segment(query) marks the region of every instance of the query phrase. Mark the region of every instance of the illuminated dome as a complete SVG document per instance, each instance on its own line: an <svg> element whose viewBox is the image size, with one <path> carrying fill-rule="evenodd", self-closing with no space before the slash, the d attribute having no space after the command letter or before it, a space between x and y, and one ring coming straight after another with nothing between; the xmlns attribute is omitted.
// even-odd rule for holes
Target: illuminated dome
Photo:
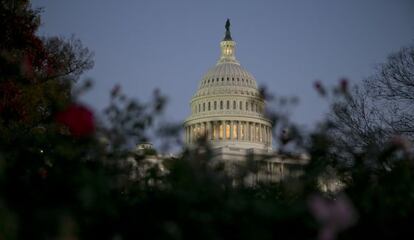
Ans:
<svg viewBox="0 0 414 240"><path fill-rule="evenodd" d="M271 123L264 115L265 103L257 88L257 84L255 78L239 64L235 56L235 43L231 37L229 20L226 24L226 33L224 39L220 42L221 51L221 55L216 65L209 70L203 77L200 82L199 87L192 99L190 104L191 108L191 114L184 123L185 131L185 140L188 145L192 145L200 136L205 136L214 148L223 147L230 147L244 149L257 149L270 151L272 144Z"/></svg>

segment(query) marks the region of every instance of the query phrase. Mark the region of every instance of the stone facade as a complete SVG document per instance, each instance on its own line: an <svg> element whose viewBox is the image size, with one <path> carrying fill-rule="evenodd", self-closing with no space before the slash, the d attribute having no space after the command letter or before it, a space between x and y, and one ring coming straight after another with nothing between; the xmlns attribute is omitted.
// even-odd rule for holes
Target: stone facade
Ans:
<svg viewBox="0 0 414 240"><path fill-rule="evenodd" d="M303 174L303 166L307 164L309 160L305 155L290 157L283 156L274 151L272 147L272 125L265 115L265 101L258 88L255 78L241 66L235 55L235 48L236 44L231 37L230 30L228 25L225 37L220 43L221 55L217 63L202 77L198 89L190 101L191 115L184 121L185 142L191 149L197 142L198 138L204 137L213 149L213 160L224 163L227 173L233 176L237 176L239 167L252 162L259 170L248 174L244 180L251 184L261 181L279 181L288 177L296 177Z"/></svg>
<svg viewBox="0 0 414 240"><path fill-rule="evenodd" d="M229 36L224 39L220 44L221 50L221 55L216 65L207 72L200 82L199 87L192 99L190 104L191 110L191 114L184 123L185 135L185 142L190 146L196 142L197 138L204 136L214 148L226 147L235 147L245 149L260 149L270 152L272 149L272 126L270 121L264 116L265 102L258 89L256 81L253 76L242 67L235 57L235 43Z"/></svg>

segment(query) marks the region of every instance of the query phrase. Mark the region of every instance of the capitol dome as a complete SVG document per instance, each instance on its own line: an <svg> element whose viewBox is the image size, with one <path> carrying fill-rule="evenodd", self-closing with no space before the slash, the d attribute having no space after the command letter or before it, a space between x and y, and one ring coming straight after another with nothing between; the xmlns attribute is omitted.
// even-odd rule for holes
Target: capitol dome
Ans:
<svg viewBox="0 0 414 240"><path fill-rule="evenodd" d="M271 151L272 147L272 126L270 121L264 116L265 102L258 89L255 78L241 66L235 56L235 43L232 38L230 32L230 22L227 20L225 38L220 42L221 51L221 55L216 65L209 70L201 79L198 89L192 98L190 103L191 109L191 115L184 121L185 135L185 142L189 145L195 144L196 139L203 136L207 138L208 142L215 148L224 147L229 147L243 149L254 149Z"/></svg>

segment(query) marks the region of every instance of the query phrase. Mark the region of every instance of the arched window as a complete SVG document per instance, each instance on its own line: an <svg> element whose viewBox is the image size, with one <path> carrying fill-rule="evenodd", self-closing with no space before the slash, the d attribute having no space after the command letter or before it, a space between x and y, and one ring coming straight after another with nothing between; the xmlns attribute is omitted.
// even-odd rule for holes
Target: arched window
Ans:
<svg viewBox="0 0 414 240"><path fill-rule="evenodd" d="M239 104L239 109L242 110L242 101L240 101Z"/></svg>
<svg viewBox="0 0 414 240"><path fill-rule="evenodd" d="M218 102L214 101L214 110L218 109L217 108L217 103Z"/></svg>
<svg viewBox="0 0 414 240"><path fill-rule="evenodd" d="M236 101L233 101L233 108L235 111L236 107Z"/></svg>
<svg viewBox="0 0 414 240"><path fill-rule="evenodd" d="M211 104L212 103L208 102L208 111L212 110L211 109Z"/></svg>
<svg viewBox="0 0 414 240"><path fill-rule="evenodd" d="M227 100L227 109L230 109L230 102L231 101Z"/></svg>
<svg viewBox="0 0 414 240"><path fill-rule="evenodd" d="M223 107L223 101L220 101L220 108L222 111Z"/></svg>

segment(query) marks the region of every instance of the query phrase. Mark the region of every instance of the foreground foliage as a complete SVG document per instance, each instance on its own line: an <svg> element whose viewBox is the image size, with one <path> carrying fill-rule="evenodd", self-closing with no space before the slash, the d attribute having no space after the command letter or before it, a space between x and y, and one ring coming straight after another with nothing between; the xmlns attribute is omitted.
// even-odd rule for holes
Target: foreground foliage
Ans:
<svg viewBox="0 0 414 240"><path fill-rule="evenodd" d="M77 40L40 39L34 34L39 22L39 14L23 1L19 4L0 3L2 33L0 56L0 184L0 239L133 239L140 238L163 239L274 239L281 238L304 239L344 239L367 238L381 239L400 238L413 233L412 226L414 211L414 163L411 143L403 137L390 138L372 154L372 148L361 148L356 151L337 148L335 136L329 135L332 125L328 122L310 134L295 129L295 136L281 138L281 144L290 144L309 153L311 160L302 177L290 179L277 183L259 183L251 186L227 177L221 166L212 163L211 148L201 140L195 149L184 149L180 156L165 160L165 171L149 166L142 174L130 176L145 163L146 155L130 153L131 143L149 140L148 131L153 130L169 141L179 142L178 128L171 125L156 129L155 122L165 103L165 99L156 91L152 102L145 104L129 99L116 86L111 93L111 101L103 119L96 119L92 110L77 101L73 94L73 84L82 72L92 66L91 55ZM320 191L320 178L332 175L346 185L340 193ZM247 165L240 172L256 171ZM275 116L275 124L279 124L283 116Z"/></svg>

